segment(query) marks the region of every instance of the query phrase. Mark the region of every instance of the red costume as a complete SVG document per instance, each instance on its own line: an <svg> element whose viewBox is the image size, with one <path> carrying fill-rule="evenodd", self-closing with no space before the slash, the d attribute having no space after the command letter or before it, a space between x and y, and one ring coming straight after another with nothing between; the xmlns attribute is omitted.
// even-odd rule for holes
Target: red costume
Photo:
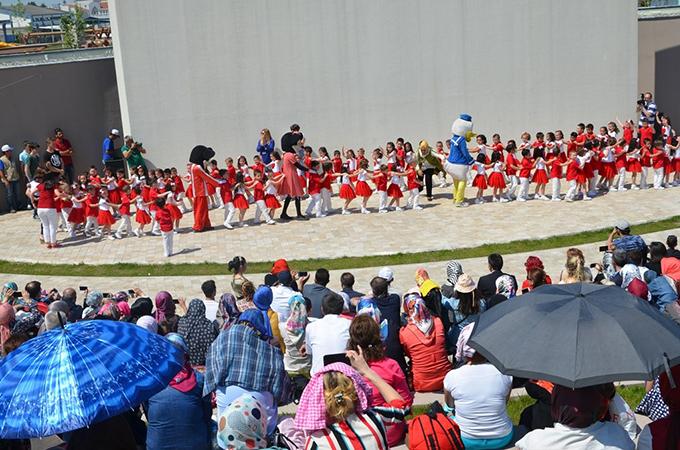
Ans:
<svg viewBox="0 0 680 450"><path fill-rule="evenodd" d="M215 188L221 185L221 182L209 175L202 167L203 162L214 157L214 151L210 148L200 145L193 148L190 157L191 164L190 172L194 206L193 210L194 216L194 221L193 230L199 232L211 228L211 225L208 214L208 202L207 197L209 194L209 186Z"/></svg>

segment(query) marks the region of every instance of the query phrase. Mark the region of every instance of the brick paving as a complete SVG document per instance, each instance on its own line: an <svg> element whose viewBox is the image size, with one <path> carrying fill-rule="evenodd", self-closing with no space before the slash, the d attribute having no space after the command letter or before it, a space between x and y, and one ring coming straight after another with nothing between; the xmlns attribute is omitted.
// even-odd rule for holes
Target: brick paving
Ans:
<svg viewBox="0 0 680 450"><path fill-rule="evenodd" d="M118 262L163 263L225 262L234 255L241 255L252 261L267 261L279 256L296 259L392 254L402 252L426 251L478 246L482 244L520 239L536 239L610 226L616 219L624 217L634 224L680 215L680 202L676 201L679 189L618 192L596 198L592 202L556 203L537 200L524 203L488 203L463 209L453 207L449 188L435 190L435 201L423 201L424 210L365 215L357 213L347 216L335 214L325 218L226 230L222 225L223 209L210 212L215 231L195 234L188 232L193 221L189 212L181 222L181 232L175 239L175 255L169 259L163 256L161 237L126 238L116 241L78 238L74 241L65 240L66 232L57 233L64 246L60 249L48 250L38 244L39 225L28 212L0 215L0 226L3 231L4 258L26 262L101 264ZM255 211L252 207L245 218L250 222ZM371 199L368 206L375 211L375 199ZM339 206L339 199L333 198L334 206Z"/></svg>

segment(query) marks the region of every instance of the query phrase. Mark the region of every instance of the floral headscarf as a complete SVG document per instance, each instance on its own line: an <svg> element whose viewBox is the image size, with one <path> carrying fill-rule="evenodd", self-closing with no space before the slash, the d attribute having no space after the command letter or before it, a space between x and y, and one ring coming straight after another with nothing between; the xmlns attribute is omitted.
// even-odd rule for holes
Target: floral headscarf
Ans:
<svg viewBox="0 0 680 450"><path fill-rule="evenodd" d="M468 359L473 357L476 351L468 345L468 341L475 325L474 322L465 326L461 331L458 338L456 346L456 352L455 356L457 361L462 362Z"/></svg>
<svg viewBox="0 0 680 450"><path fill-rule="evenodd" d="M159 324L165 321L167 317L171 317L175 315L175 306L170 293L166 291L161 291L157 293L155 299L156 311L154 316L156 320Z"/></svg>
<svg viewBox="0 0 680 450"><path fill-rule="evenodd" d="M301 335L304 331L308 321L306 305L304 298L301 294L297 293L290 298L288 302L290 309L290 315L286 323L286 329L290 334L297 335Z"/></svg>
<svg viewBox="0 0 680 450"><path fill-rule="evenodd" d="M267 426L268 418L266 410L262 404L249 394L243 394L235 400L223 411L218 420L217 442L221 448L237 450L244 450L261 449L267 447Z"/></svg>
<svg viewBox="0 0 680 450"><path fill-rule="evenodd" d="M628 263L624 265L620 272L622 279L621 288L627 289L628 285L634 280L632 279L638 279L644 282L643 278L640 273L639 269L636 265Z"/></svg>
<svg viewBox="0 0 680 450"><path fill-rule="evenodd" d="M368 315L374 319L378 323L380 327L380 333L381 339L384 343L386 341L388 334L388 323L386 319L382 321L380 310L376 302L373 298L362 298L359 302L356 307L356 315L361 315L363 314Z"/></svg>
<svg viewBox="0 0 680 450"><path fill-rule="evenodd" d="M146 315L139 318L135 324L139 326L156 335L158 331L158 325L157 321L151 315Z"/></svg>
<svg viewBox="0 0 680 450"><path fill-rule="evenodd" d="M130 317L131 315L131 308L127 301L120 301L116 304L122 316L126 317Z"/></svg>
<svg viewBox="0 0 680 450"><path fill-rule="evenodd" d="M223 320L222 329L226 329L237 319L239 315L239 311L236 305L236 298L230 293L224 293L220 298L218 309L219 314Z"/></svg>
<svg viewBox="0 0 680 450"><path fill-rule="evenodd" d="M408 318L408 322L415 325L420 331L426 335L429 335L433 329L433 321L431 315L422 298L418 293L411 292L404 295L404 305L403 303L404 311Z"/></svg>
<svg viewBox="0 0 680 450"><path fill-rule="evenodd" d="M192 299L188 306L186 316L179 318L177 332L185 341L189 348L188 352L190 363L195 366L205 364L205 356L210 345L216 337L217 331L212 321L206 318L206 308L204 303L199 299Z"/></svg>
<svg viewBox="0 0 680 450"><path fill-rule="evenodd" d="M453 260L448 263L446 267L446 271L447 283L452 286L455 286L459 276L463 273L462 265L457 261Z"/></svg>
<svg viewBox="0 0 680 450"><path fill-rule="evenodd" d="M3 285L1 292L0 290L0 300L4 299L8 291L17 292L18 290L18 286L13 282L8 282Z"/></svg>
<svg viewBox="0 0 680 450"><path fill-rule="evenodd" d="M8 303L2 303L0 306L0 345L4 344L5 341L10 337L11 333L11 327L13 324L15 319L15 315L14 308Z"/></svg>
<svg viewBox="0 0 680 450"><path fill-rule="evenodd" d="M516 293L516 289L514 281L510 275L502 275L496 279L496 285L497 293L502 295L509 299L515 297Z"/></svg>

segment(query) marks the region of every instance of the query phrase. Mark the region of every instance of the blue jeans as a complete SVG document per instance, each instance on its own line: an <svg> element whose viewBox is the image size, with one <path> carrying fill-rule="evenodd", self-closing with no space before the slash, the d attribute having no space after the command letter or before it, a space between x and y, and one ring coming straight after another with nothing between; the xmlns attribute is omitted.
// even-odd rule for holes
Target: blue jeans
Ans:
<svg viewBox="0 0 680 450"><path fill-rule="evenodd" d="M15 211L19 209L19 201L18 197L19 185L19 181L18 180L14 181L10 181L6 187L6 192L7 206L10 211Z"/></svg>

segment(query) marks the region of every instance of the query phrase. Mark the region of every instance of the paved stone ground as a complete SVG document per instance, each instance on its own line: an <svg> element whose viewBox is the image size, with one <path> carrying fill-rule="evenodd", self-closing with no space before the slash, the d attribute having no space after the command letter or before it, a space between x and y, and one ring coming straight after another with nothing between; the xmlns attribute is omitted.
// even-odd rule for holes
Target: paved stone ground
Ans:
<svg viewBox="0 0 680 450"><path fill-rule="evenodd" d="M206 279L215 279L219 293L229 291L231 277L227 275L213 276L133 277L118 277L112 278L96 277L43 276L8 274L0 274L0 282L15 281L21 286L33 279L39 279L47 289L54 287L59 288L85 286L105 292L112 292L140 287L147 295L153 296L159 290L166 290L179 297L193 298L202 296L200 285ZM529 254L539 256L543 261L547 272L556 282L565 261L566 247L533 252L504 255L505 266L504 270L517 276L520 281L523 277L525 272L523 264ZM395 278L392 288L401 293L415 286L415 270L420 267L425 267L433 280L443 284L445 280L445 271L446 261L417 264L400 265L392 267ZM368 291L369 282L377 273L380 267L349 269L355 276L356 281L355 288L362 293ZM460 260L464 270L476 280L488 271L485 257ZM597 249L603 242L579 246L585 254L587 264L601 261L602 255ZM664 241L668 234L680 234L680 229L642 235L648 243L655 240ZM331 271L330 289L340 289L339 278L343 270ZM264 282L264 274L247 274L248 278L257 284Z"/></svg>
<svg viewBox="0 0 680 450"><path fill-rule="evenodd" d="M502 242L525 238L540 238L611 226L617 218L625 217L634 224L680 215L680 202L676 201L679 189L618 192L599 197L590 202L556 203L537 200L524 203L513 202L504 204L489 203L462 209L452 207L450 188L435 190L435 201L423 201L424 210L364 215L357 213L347 216L335 214L325 218L227 230L222 225L223 209L210 212L213 225L219 225L214 231L196 234L188 232L193 221L190 212L181 222L182 233L175 238L175 252L181 252L168 259L163 257L161 237L127 238L117 241L78 238L73 242L63 241L64 247L57 250L47 250L38 243L39 224L27 212L0 216L0 227L3 231L4 258L27 262L100 264L105 263L132 262L143 263L225 261L233 255L241 255L252 261L266 261L283 254L288 259L374 255L468 247L494 242ZM245 216L249 221L255 212L252 207ZM368 206L375 210L377 199L371 199ZM57 239L64 240L67 234L60 232ZM341 203L337 197L332 200L337 208Z"/></svg>

